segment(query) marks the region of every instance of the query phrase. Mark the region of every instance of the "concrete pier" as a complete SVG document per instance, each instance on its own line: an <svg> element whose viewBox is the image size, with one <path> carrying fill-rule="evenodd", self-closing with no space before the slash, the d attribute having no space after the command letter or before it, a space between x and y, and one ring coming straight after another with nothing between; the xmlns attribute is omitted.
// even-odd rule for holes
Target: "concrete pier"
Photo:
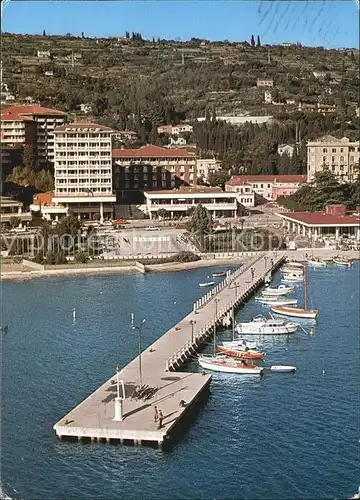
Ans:
<svg viewBox="0 0 360 500"><path fill-rule="evenodd" d="M102 386L55 424L54 429L58 437L77 440L81 438L85 442L93 442L97 441L138 445L150 444L162 446L170 437L181 420L209 390L211 374L176 372L186 361L194 355L201 344L213 334L214 329L232 309L237 307L264 283L264 278L277 269L285 259L285 253L275 253L259 254L233 273L227 273L225 279L216 286L217 292L208 292L194 304L191 312L144 351L141 355L142 380L147 389L144 395L135 398L139 387L139 356L133 360L117 374L124 384L125 398L121 403L121 410L118 409L116 375L107 380ZM164 417L160 429L155 420L155 405L161 411ZM121 419L115 418L115 411L121 411Z"/></svg>

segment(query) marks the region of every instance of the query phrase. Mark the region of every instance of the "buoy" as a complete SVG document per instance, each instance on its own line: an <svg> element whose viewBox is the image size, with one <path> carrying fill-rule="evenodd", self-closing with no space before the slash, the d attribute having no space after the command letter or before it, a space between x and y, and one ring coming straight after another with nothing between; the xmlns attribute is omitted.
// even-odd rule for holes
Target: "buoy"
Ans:
<svg viewBox="0 0 360 500"><path fill-rule="evenodd" d="M325 374L325 370L322 370L322 374L324 375Z"/></svg>
<svg viewBox="0 0 360 500"><path fill-rule="evenodd" d="M73 312L73 321L77 320L76 319L76 311L74 307Z"/></svg>

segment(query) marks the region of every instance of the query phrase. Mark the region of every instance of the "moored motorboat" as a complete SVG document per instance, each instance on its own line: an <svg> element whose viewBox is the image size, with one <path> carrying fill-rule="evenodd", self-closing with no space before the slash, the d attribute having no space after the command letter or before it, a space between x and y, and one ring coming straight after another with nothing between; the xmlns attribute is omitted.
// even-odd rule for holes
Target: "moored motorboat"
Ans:
<svg viewBox="0 0 360 500"><path fill-rule="evenodd" d="M274 372L285 373L294 373L296 372L296 368L295 366L285 365L274 365L270 367L270 371Z"/></svg>
<svg viewBox="0 0 360 500"><path fill-rule="evenodd" d="M322 259L312 257L307 261L308 265L312 266L313 267L326 267L327 265L326 261L320 260Z"/></svg>
<svg viewBox="0 0 360 500"><path fill-rule="evenodd" d="M294 299L282 297L269 297L257 296L259 297L255 297L255 300L269 306L276 305L296 305L298 301L297 299Z"/></svg>
<svg viewBox="0 0 360 500"><path fill-rule="evenodd" d="M291 322L287 322L279 319L268 319L264 317L260 316L252 319L250 322L238 323L236 325L236 329L237 333L242 334L269 335L288 334L293 333L299 328L299 324Z"/></svg>
<svg viewBox="0 0 360 500"><path fill-rule="evenodd" d="M257 342L244 340L242 339L238 339L240 340L226 341L222 342L223 347L231 348L246 349L246 348L255 350L259 347L258 346Z"/></svg>
<svg viewBox="0 0 360 500"><path fill-rule="evenodd" d="M203 355L198 358L199 365L203 368L213 371L229 373L245 374L252 375L263 375L263 368L255 365L249 361L239 360L230 359L225 356L220 355L218 356L207 356Z"/></svg>
<svg viewBox="0 0 360 500"><path fill-rule="evenodd" d="M346 258L347 257L336 256L332 259L334 263L340 266L349 267L351 267L352 263L352 261L351 260Z"/></svg>
<svg viewBox="0 0 360 500"><path fill-rule="evenodd" d="M303 269L301 268L293 267L289 266L285 266L281 268L281 271L284 273L290 273L303 274Z"/></svg>
<svg viewBox="0 0 360 500"><path fill-rule="evenodd" d="M298 268L302 269L304 267L303 263L296 261L287 260L286 263L286 265L294 268Z"/></svg>
<svg viewBox="0 0 360 500"><path fill-rule="evenodd" d="M202 287L207 287L212 286L216 283L214 281L211 281L207 282L199 283L199 286Z"/></svg>
<svg viewBox="0 0 360 500"><path fill-rule="evenodd" d="M275 306L271 307L271 309L274 313L287 316L299 318L312 319L316 319L316 318L318 314L318 310L314 310L302 308L287 306Z"/></svg>
<svg viewBox="0 0 360 500"><path fill-rule="evenodd" d="M293 291L295 287L291 286L279 285L279 286L275 288L271 287L267 287L263 290L262 294L265 296L282 296L287 294Z"/></svg>
<svg viewBox="0 0 360 500"><path fill-rule="evenodd" d="M211 275L214 277L221 277L226 276L226 271L218 271L220 272L215 272Z"/></svg>
<svg viewBox="0 0 360 500"><path fill-rule="evenodd" d="M284 274L282 279L281 280L282 282L289 283L303 282L304 278L303 275L292 273L288 273Z"/></svg>
<svg viewBox="0 0 360 500"><path fill-rule="evenodd" d="M246 349L240 348L242 349L236 348L230 348L220 345L219 344L218 349L218 350L222 353L228 356L237 358L246 359L260 359L264 358L265 354L266 353L260 352L252 349L244 348Z"/></svg>

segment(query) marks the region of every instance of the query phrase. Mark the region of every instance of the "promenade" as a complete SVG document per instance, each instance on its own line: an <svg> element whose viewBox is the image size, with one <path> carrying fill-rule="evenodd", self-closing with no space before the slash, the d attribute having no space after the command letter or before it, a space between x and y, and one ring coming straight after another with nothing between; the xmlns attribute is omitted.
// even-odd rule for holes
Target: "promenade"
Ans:
<svg viewBox="0 0 360 500"><path fill-rule="evenodd" d="M161 446L169 439L175 427L200 398L207 392L211 379L211 375L199 373L174 372L188 359L195 354L201 344L213 334L214 328L231 309L238 306L257 288L264 283L264 278L278 267L284 260L284 253L260 254L248 261L246 265L227 275L225 279L193 305L193 310L177 324L172 327L156 341L141 353L141 363L142 385L152 388L153 395L136 399L132 396L140 384L139 356L121 369L118 375L124 385L125 398L121 405L121 420L114 420L115 411L119 412L119 404L116 409L115 399L117 395L116 373L97 390L55 424L54 429L58 437L122 443L127 444L157 444ZM165 417L159 430L154 420L155 406L161 410ZM181 402L186 402L182 407Z"/></svg>

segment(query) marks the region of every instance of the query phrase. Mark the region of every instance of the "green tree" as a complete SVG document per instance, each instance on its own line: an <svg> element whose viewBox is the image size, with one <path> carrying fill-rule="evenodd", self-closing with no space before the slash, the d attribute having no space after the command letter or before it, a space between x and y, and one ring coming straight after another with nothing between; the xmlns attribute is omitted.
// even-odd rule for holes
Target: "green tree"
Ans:
<svg viewBox="0 0 360 500"><path fill-rule="evenodd" d="M257 47L261 47L261 44L260 37L258 34L257 39Z"/></svg>
<svg viewBox="0 0 360 500"><path fill-rule="evenodd" d="M43 33L43 37L47 36L46 35L46 32L44 28Z"/></svg>
<svg viewBox="0 0 360 500"><path fill-rule="evenodd" d="M251 42L251 47L255 47L255 39L253 33L251 36L251 40L250 44Z"/></svg>
<svg viewBox="0 0 360 500"><path fill-rule="evenodd" d="M210 212L200 203L194 207L192 212L190 220L186 224L187 229L192 233L196 233L202 235L207 230L211 227L213 221Z"/></svg>
<svg viewBox="0 0 360 500"><path fill-rule="evenodd" d="M210 186L214 186L215 187L219 186L223 187L224 184L229 180L230 176L228 172L224 171L219 171L215 172L211 172L208 177L208 182Z"/></svg>
<svg viewBox="0 0 360 500"><path fill-rule="evenodd" d="M31 170L35 171L37 166L37 157L36 150L35 146L30 144L26 144L23 149L22 159L23 163L23 166L28 168Z"/></svg>
<svg viewBox="0 0 360 500"><path fill-rule="evenodd" d="M84 251L79 251L81 252L77 252L75 256L75 262L84 264L85 263L87 262L88 258Z"/></svg>

